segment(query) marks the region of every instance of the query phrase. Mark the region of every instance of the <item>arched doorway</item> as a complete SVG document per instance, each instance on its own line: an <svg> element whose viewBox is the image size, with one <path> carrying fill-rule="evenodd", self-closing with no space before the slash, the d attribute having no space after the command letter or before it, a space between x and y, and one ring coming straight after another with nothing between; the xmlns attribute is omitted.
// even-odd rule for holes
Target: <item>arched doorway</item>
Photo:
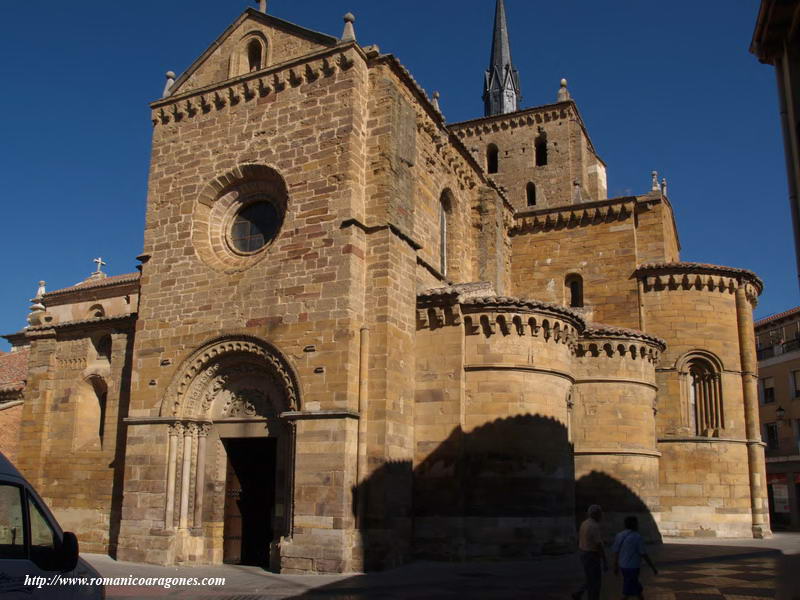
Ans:
<svg viewBox="0 0 800 600"><path fill-rule="evenodd" d="M171 434L168 482L166 527L184 531L185 539L202 539L202 550L191 542L186 545L204 553L211 562L278 567L280 542L291 536L294 440L294 425L281 415L298 408L296 379L283 356L263 341L247 338L217 341L204 347L185 363L181 375L172 387L167 405L176 420Z"/></svg>

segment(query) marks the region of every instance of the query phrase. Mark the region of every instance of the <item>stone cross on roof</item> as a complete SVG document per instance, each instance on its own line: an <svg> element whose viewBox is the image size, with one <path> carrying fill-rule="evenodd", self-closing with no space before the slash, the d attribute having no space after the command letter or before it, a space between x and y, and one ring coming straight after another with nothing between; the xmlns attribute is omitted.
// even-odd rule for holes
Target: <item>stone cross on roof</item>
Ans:
<svg viewBox="0 0 800 600"><path fill-rule="evenodd" d="M97 264L97 268L94 272L94 274L102 274L102 267L107 265L107 263L103 261L101 257L99 257L94 259L93 258L93 262Z"/></svg>

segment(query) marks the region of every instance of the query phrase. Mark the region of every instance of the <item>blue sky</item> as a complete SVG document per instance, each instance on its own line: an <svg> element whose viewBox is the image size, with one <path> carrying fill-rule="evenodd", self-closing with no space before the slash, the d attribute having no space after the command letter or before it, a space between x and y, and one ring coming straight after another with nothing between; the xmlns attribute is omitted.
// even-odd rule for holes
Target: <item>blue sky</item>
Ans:
<svg viewBox="0 0 800 600"><path fill-rule="evenodd" d="M654 0L560 1L506 0L514 61L520 72L524 107L553 102L562 76L567 78L596 148L608 165L609 196L646 192L653 168L667 177L681 237L683 260L752 268L767 285L756 312L758 318L800 304L795 270L774 71L747 52L758 8L758 0ZM79 2L3 2L4 32L0 39L0 141L3 213L0 302L0 333L15 332L25 325L28 303L42 278L50 291L82 280L94 269L92 258L102 255L110 274L132 272L142 245L151 128L148 103L161 95L165 70L183 71L250 3L240 0L140 0L124 3L83 0ZM494 0L381 0L270 0L270 14L338 37L344 12L353 11L358 41L397 55L428 92L441 91L441 108L451 123L482 115L481 80L489 58Z"/></svg>

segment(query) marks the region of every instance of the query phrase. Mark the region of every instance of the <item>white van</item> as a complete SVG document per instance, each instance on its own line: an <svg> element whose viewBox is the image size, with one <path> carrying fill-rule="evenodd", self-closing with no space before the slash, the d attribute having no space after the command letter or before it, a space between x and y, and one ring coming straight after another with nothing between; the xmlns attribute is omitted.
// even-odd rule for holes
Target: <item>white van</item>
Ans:
<svg viewBox="0 0 800 600"><path fill-rule="evenodd" d="M56 520L34 489L4 455L0 452L0 598L7 600L23 599L28 600L50 599L67 600L100 600L105 598L104 586L89 581L100 576L88 563L79 558L77 538L74 533L62 531ZM81 583L70 578L82 578Z"/></svg>

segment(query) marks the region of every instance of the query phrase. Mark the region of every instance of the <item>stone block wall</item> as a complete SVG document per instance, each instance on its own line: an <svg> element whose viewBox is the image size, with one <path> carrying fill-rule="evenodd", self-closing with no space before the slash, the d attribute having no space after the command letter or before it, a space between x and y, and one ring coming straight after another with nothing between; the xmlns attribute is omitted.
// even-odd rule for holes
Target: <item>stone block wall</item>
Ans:
<svg viewBox="0 0 800 600"><path fill-rule="evenodd" d="M608 535L623 528L624 517L631 515L638 516L641 534L650 540L659 541L658 524L660 508L659 499L659 453L656 446L655 423L656 398L655 369L665 345L656 338L632 331L605 329L589 329L577 345L576 378L572 401L571 437L575 451L577 515L583 515L590 504L601 504L605 513L603 528Z"/></svg>
<svg viewBox="0 0 800 600"><path fill-rule="evenodd" d="M611 205L585 209L544 211L540 216L517 216L512 233L512 288L515 295L522 297L533 297L549 302L570 305L570 292L565 283L567 275L578 274L583 280L583 306L581 312L592 321L630 328L640 328L637 285L631 274L637 267L636 242L635 201L621 202Z"/></svg>
<svg viewBox="0 0 800 600"><path fill-rule="evenodd" d="M464 340L464 401L460 428L454 431L449 423L437 428L441 436L450 435L418 464L417 472L433 478L450 464L461 492L458 508L434 504L423 506L428 548L436 536L461 529L449 553L472 559L494 556L517 557L566 551L574 545L573 512L574 475L571 449L568 440L568 397L572 381L571 370L576 329L583 324L578 316L562 308L492 297L465 299L461 302Z"/></svg>
<svg viewBox="0 0 800 600"><path fill-rule="evenodd" d="M688 263L644 265L637 272L643 294L644 319L648 330L666 340L667 347L658 370L657 381L659 387L657 428L658 448L662 454L660 462L661 526L663 535L732 537L753 535L760 524L765 487L763 462L758 459L762 444L751 432L753 427L747 405L756 401L754 388L748 389L755 376L744 368L742 358L756 353L750 325L750 341L742 337L743 322L750 321L755 294L747 291L748 300L740 301L746 289L760 288L760 282L750 272ZM720 427L701 431L699 409L692 409L692 396L701 404L701 392L693 392L692 361L700 361L713 371L718 386L712 395L721 403Z"/></svg>
<svg viewBox="0 0 800 600"><path fill-rule="evenodd" d="M145 420L169 415L162 403L191 353L222 336L268 341L295 369L300 388L300 410L358 412L358 331L363 324L365 274L368 251L362 224L366 213L364 160L367 123L367 70L364 56L352 44L309 56L300 65L282 66L198 91L182 91L154 105L154 135L146 227L142 290L134 360L131 418ZM210 556L201 546L178 543L183 535L165 526L167 436L162 431L150 445L136 442L151 435L149 424L131 424L120 558L162 563L208 561ZM338 556L314 554L319 541L351 531L355 445L346 426L326 419L325 427L344 428L346 440L328 442L337 462L324 471L328 489L300 476L296 481L295 519L305 520L285 547L289 570L313 563L311 570L349 570L351 542L338 546ZM215 205L252 188L284 196L285 214L279 235L267 249L253 257L220 259L215 245L202 246L198 226L212 239L225 237L224 221L215 216ZM298 426L298 476L307 468L321 474L313 458L320 450L313 444L305 447L304 424ZM159 465L154 487L140 465ZM311 516L325 520L325 526L314 527ZM210 527L206 535L219 535L218 528ZM207 539L209 550L218 543ZM316 494L318 502L306 500Z"/></svg>
<svg viewBox="0 0 800 600"><path fill-rule="evenodd" d="M505 189L511 203L518 212L573 204L576 192L574 182L578 181L580 202L606 199L605 166L597 155L589 139L573 101L569 101L525 110L510 114L453 124L449 128L459 136L478 162L498 185ZM546 137L547 164L537 166L536 141L543 133ZM487 150L491 143L498 147L498 168L496 173L488 173ZM528 206L527 183L534 183L536 187L536 202L534 206Z"/></svg>
<svg viewBox="0 0 800 600"><path fill-rule="evenodd" d="M31 341L31 354L27 392L29 400L24 403L18 463L19 468L37 489L65 530L76 532L83 552L114 553L117 541L112 522L118 518L121 507L122 421L127 412L132 336L129 320L116 320L114 329L101 323L71 325L67 323L54 327L31 328L25 333ZM92 341L108 336L110 343L110 360L98 360Z"/></svg>

